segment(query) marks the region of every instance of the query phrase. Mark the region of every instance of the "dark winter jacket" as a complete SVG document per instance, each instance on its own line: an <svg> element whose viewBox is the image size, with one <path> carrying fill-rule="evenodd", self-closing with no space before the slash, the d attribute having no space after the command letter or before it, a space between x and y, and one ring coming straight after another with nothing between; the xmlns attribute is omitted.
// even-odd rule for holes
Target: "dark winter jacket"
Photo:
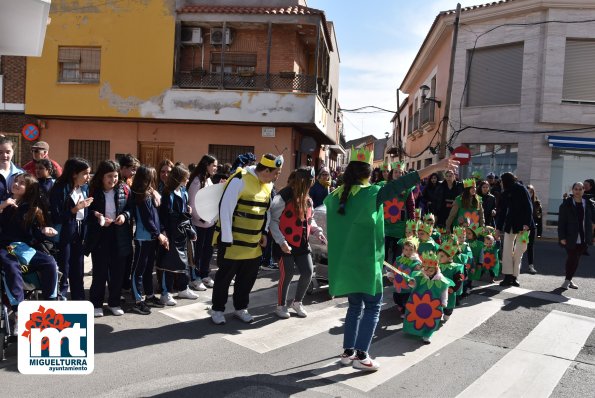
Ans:
<svg viewBox="0 0 595 398"><path fill-rule="evenodd" d="M130 223L131 219L130 204L126 189L122 183L118 183L114 188L115 195L116 217L123 215L126 221L121 225L112 224L109 228L100 226L99 220L94 214L94 211L105 215L106 203L105 194L103 190L93 192L93 201L89 208L89 215L87 219L87 223L88 227L84 251L85 255L90 254L100 242L104 235L111 232L107 229L113 227L116 235L117 247L117 252L113 255L122 256L129 256L132 252L132 239Z"/></svg>
<svg viewBox="0 0 595 398"><path fill-rule="evenodd" d="M492 216L492 212L496 207L496 198L490 193L484 195L479 195L482 199L482 204L485 221L486 226L493 226L495 225L494 221L494 217Z"/></svg>
<svg viewBox="0 0 595 398"><path fill-rule="evenodd" d="M563 201L559 208L558 223L558 236L559 240L566 240L566 248L573 249L576 245L576 243L579 236L579 228L578 213L572 196ZM592 244L593 236L593 226L595 223L595 202L591 199L585 199L585 215L584 219L585 237L585 242L588 246Z"/></svg>
<svg viewBox="0 0 595 398"><path fill-rule="evenodd" d="M77 227L76 214L72 214L72 208L76 205L70 195L72 191L72 187L68 184L54 184L50 193L50 210L53 227L59 232L58 241L63 244L72 237L73 233ZM88 185L83 185L81 189L84 199L88 198ZM86 231L86 222L82 222L80 234L84 238ZM88 208L84 208L85 220L88 215Z"/></svg>
<svg viewBox="0 0 595 398"><path fill-rule="evenodd" d="M535 224L533 218L533 211L532 202L528 191L523 185L517 182L510 189L504 190L501 194L496 217L496 229L503 232L516 234L522 231L524 226L528 226L531 230L535 228Z"/></svg>

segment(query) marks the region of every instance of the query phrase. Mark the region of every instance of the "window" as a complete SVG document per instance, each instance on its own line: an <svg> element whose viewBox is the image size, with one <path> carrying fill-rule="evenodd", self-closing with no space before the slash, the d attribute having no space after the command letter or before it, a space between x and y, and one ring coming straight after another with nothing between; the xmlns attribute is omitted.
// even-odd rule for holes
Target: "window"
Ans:
<svg viewBox="0 0 595 398"><path fill-rule="evenodd" d="M78 157L88 160L90 163L92 172L96 169L100 162L110 158L110 141L98 140L69 140L69 158Z"/></svg>
<svg viewBox="0 0 595 398"><path fill-rule="evenodd" d="M255 72L257 57L256 53L244 53L224 52L224 73L250 74ZM221 52L211 52L211 72L220 73L221 69Z"/></svg>
<svg viewBox="0 0 595 398"><path fill-rule="evenodd" d="M466 144L471 152L471 160L468 165L460 167L460 174L461 178L468 178L473 171L479 171L484 178L491 172L500 175L506 172L516 173L517 168L518 144Z"/></svg>
<svg viewBox="0 0 595 398"><path fill-rule="evenodd" d="M517 44L477 49L473 52L468 52L468 68L469 72L467 86L467 106L482 106L499 105L520 104L522 83L523 57L524 46L522 42Z"/></svg>
<svg viewBox="0 0 595 398"><path fill-rule="evenodd" d="M579 102L584 101L591 102L595 102L595 40L570 40L569 38L566 42L562 100L570 102Z"/></svg>
<svg viewBox="0 0 595 398"><path fill-rule="evenodd" d="M0 133L13 142L13 155L12 159L13 163L17 164L22 164L21 152L26 148L21 148L21 134L16 133L2 132ZM31 154L26 154L29 155Z"/></svg>
<svg viewBox="0 0 595 398"><path fill-rule="evenodd" d="M217 159L219 164L229 163L232 164L239 155L250 152L250 153L254 153L254 146L247 146L225 145L217 145L209 144L209 153L213 155Z"/></svg>
<svg viewBox="0 0 595 398"><path fill-rule="evenodd" d="M59 65L59 71L58 82L98 83L100 75L100 67L101 53L100 48L82 47L59 47L58 59Z"/></svg>

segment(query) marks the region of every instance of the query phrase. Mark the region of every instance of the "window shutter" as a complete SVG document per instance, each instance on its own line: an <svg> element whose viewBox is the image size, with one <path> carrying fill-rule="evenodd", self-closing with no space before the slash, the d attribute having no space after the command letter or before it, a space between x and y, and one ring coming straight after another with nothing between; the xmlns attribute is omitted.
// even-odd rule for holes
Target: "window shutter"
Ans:
<svg viewBox="0 0 595 398"><path fill-rule="evenodd" d="M595 101L595 41L590 40L567 40L566 43L562 99L569 101Z"/></svg>
<svg viewBox="0 0 595 398"><path fill-rule="evenodd" d="M82 48L81 51L81 70L85 72L98 72L100 69L100 49L92 48Z"/></svg>
<svg viewBox="0 0 595 398"><path fill-rule="evenodd" d="M479 106L520 104L521 95L524 46L522 42L517 44L480 49L476 49L472 57L470 52L468 58L472 64L469 71L467 91L467 106Z"/></svg>
<svg viewBox="0 0 595 398"><path fill-rule="evenodd" d="M58 58L58 62L80 62L81 58L81 53L80 48L64 47L60 47L59 50Z"/></svg>

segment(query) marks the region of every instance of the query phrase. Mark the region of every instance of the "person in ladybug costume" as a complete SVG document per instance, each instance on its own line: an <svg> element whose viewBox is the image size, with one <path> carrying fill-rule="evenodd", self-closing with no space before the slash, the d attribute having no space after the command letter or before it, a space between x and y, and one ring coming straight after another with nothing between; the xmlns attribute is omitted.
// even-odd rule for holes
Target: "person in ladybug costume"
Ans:
<svg viewBox="0 0 595 398"><path fill-rule="evenodd" d="M279 262L279 269L280 273L278 289L278 299L276 315L284 320L290 318L289 308L292 308L300 318L306 317L307 313L302 304L302 300L310 283L313 272L313 263L311 255L311 249L308 241L311 234L317 237L325 245L327 240L322 230L316 223L313 217L313 202L309 195L309 191L314 182L314 169L310 167L301 167L292 173L287 186L278 193L273 200L271 208L271 219L269 228L274 241L281 249L281 258ZM287 292L297 266L300 276L294 299L291 306L287 306L287 294Z"/></svg>

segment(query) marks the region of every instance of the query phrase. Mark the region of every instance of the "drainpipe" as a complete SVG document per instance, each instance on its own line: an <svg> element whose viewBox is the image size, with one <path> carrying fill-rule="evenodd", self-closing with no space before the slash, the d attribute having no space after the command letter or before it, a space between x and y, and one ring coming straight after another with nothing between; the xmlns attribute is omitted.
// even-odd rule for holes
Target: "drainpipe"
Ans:
<svg viewBox="0 0 595 398"><path fill-rule="evenodd" d="M268 34L267 55L266 76L266 82L265 89L270 90L270 70L271 56L272 34L272 22L268 22Z"/></svg>
<svg viewBox="0 0 595 398"><path fill-rule="evenodd" d="M448 128L449 114L452 90L453 80L456 49L457 45L458 33L461 9L461 4L457 3L456 14L454 23L453 38L451 50L451 56L449 72L449 76L445 101L445 106L442 129L440 150L439 155L439 159L444 159L446 156L447 144Z"/></svg>
<svg viewBox="0 0 595 398"><path fill-rule="evenodd" d="M398 134L396 138L397 138L397 142L399 161L402 161L403 158L401 138L402 128L400 116L400 107L399 90L398 88L396 92L397 102L397 109L396 113L397 123L397 128Z"/></svg>
<svg viewBox="0 0 595 398"><path fill-rule="evenodd" d="M226 45L225 40L226 34L225 36L226 30L226 23L224 20L223 25L222 44L221 44L220 65L220 89L224 89L224 50Z"/></svg>

